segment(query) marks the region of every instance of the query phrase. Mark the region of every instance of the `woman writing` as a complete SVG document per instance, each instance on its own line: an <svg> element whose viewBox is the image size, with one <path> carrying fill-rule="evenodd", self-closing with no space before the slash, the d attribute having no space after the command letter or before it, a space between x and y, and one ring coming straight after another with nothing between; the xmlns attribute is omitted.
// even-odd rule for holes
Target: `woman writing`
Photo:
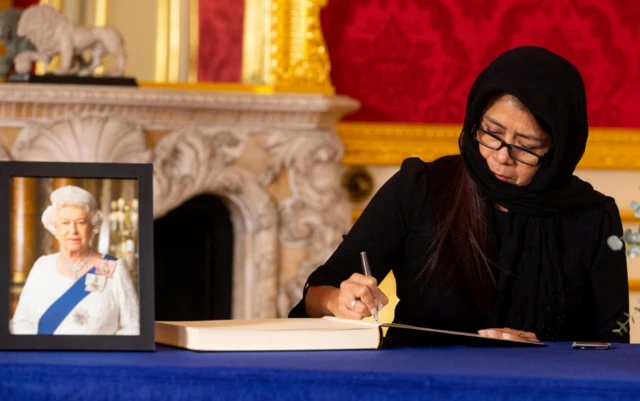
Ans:
<svg viewBox="0 0 640 401"><path fill-rule="evenodd" d="M11 325L11 334L100 335L139 335L139 306L136 292L124 262L109 255L102 255L91 248L91 241L102 225L102 214L93 195L79 187L65 186L52 192L50 197L52 204L43 212L42 221L46 229L52 233L60 244L60 252L40 257L32 267L22 292Z"/></svg>
<svg viewBox="0 0 640 401"><path fill-rule="evenodd" d="M357 320L375 313L389 301L376 285L393 269L399 301L395 311L395 322L427 327L472 332L491 337L551 340L629 341L628 334L622 337L611 331L628 310L628 286L625 254L608 249L607 236L623 234L619 213L614 201L572 175L585 150L588 133L585 87L577 69L568 61L540 47L521 47L503 53L478 76L469 93L463 129L459 141L461 155L443 157L431 163L407 158L399 171L380 189L334 254L308 278L303 299L291 312L290 317L333 315ZM359 252L368 252L373 278L360 275Z"/></svg>

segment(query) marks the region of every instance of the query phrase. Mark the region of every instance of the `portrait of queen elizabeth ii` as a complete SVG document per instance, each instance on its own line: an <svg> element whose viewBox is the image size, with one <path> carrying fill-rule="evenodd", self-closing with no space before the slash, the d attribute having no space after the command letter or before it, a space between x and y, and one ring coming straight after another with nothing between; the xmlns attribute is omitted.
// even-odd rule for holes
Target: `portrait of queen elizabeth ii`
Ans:
<svg viewBox="0 0 640 401"><path fill-rule="evenodd" d="M91 247L93 237L100 231L104 217L93 194L79 187L69 185L54 190L50 195L50 204L42 215L42 224L57 240L60 246L59 252L39 257L31 268L19 298L18 304L10 324L10 332L15 335L139 335L140 328L138 296L125 262L108 254L101 254Z"/></svg>

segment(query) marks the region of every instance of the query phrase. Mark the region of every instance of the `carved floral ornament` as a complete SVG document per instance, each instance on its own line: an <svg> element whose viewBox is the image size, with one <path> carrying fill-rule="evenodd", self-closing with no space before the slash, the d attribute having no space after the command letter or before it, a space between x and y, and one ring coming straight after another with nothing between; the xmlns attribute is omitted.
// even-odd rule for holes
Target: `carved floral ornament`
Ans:
<svg viewBox="0 0 640 401"><path fill-rule="evenodd" d="M295 278L285 283L278 290L278 314L284 317L300 298L305 281L309 274L325 261L341 241L341 235L346 232L350 223L350 211L345 191L339 186L339 164L345 150L337 135L329 131L318 130L304 133L284 132L276 133L265 138L262 147L270 156L269 162L259 179L265 185L270 184L281 171L286 168L292 193L290 197L281 201L279 205L280 229L280 239L283 243L304 248L304 255Z"/></svg>
<svg viewBox="0 0 640 401"><path fill-rule="evenodd" d="M203 192L216 193L225 200L232 216L236 246L239 251L234 254L234 271L244 270L245 284L243 301L244 316L271 317L276 315L275 303L278 271L278 242L277 209L272 199L251 173L234 165L237 159L243 151L250 134L249 130L218 127L209 129L190 129L173 132L161 140L154 150L154 182L155 216L159 217L189 198Z"/></svg>

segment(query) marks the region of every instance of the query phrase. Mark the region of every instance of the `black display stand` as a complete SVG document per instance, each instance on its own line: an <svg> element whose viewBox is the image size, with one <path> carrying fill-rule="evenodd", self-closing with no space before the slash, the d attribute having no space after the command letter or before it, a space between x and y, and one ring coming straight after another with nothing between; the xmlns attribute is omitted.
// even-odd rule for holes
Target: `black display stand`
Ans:
<svg viewBox="0 0 640 401"><path fill-rule="evenodd" d="M119 77L87 76L63 75L47 74L43 75L29 74L11 74L8 79L8 82L13 83L28 83L51 84L63 84L86 85L99 85L118 86L137 87L138 85L136 79L132 77Z"/></svg>

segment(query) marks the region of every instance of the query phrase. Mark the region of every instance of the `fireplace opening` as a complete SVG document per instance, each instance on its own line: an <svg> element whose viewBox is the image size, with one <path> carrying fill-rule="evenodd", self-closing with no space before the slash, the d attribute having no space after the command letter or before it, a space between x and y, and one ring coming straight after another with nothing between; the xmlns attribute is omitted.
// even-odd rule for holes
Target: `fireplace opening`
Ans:
<svg viewBox="0 0 640 401"><path fill-rule="evenodd" d="M229 211L220 199L212 195L200 195L187 201L161 218L154 221L155 308L156 320L174 321L179 320L197 320L230 319L232 307L232 288L233 228Z"/></svg>

